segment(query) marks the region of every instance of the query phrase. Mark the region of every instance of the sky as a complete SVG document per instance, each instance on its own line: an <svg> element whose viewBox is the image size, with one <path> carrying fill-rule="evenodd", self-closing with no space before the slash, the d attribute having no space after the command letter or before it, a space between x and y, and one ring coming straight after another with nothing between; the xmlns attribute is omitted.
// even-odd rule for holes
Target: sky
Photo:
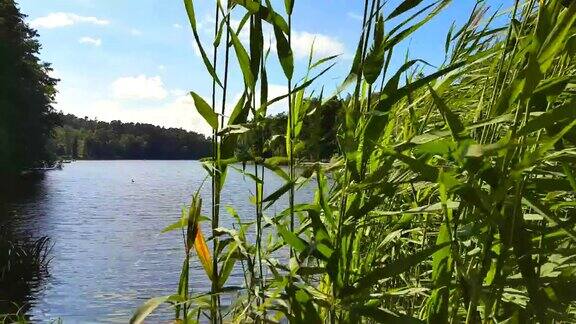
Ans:
<svg viewBox="0 0 576 324"><path fill-rule="evenodd" d="M52 64L54 77L60 79L55 110L105 121L117 120L149 123L161 126L182 128L205 134L210 134L210 128L198 114L188 93L192 90L209 100L211 92L211 79L205 69L194 41L182 0L17 0L30 26L38 30L42 47L39 58ZM295 81L304 76L308 54L313 42L315 58L339 54L336 65L312 87L317 93L321 84L329 93L343 80L349 70L360 32L364 0L296 0L293 18L293 48L295 59ZM407 52L410 58L421 58L434 65L440 65L444 58L445 37L453 21L459 26L466 21L476 0L454 0L451 5L399 47L390 67L395 71L404 60ZM214 24L214 0L194 0L203 47L210 53ZM273 49L268 64L269 98L287 93L286 81ZM232 107L242 93L243 84L237 61L232 60L227 107ZM492 11L499 8L508 9L511 0L486 0ZM399 4L401 0L389 0L383 10L388 13ZM282 101L269 109L272 114L284 111L286 105ZM271 2L277 11L285 15L283 0ZM232 18L232 24L237 24L243 12L240 8ZM403 16L389 22L391 26L402 20ZM247 33L239 37L246 43ZM269 27L264 33L271 35ZM424 4L434 2L423 0Z"/></svg>

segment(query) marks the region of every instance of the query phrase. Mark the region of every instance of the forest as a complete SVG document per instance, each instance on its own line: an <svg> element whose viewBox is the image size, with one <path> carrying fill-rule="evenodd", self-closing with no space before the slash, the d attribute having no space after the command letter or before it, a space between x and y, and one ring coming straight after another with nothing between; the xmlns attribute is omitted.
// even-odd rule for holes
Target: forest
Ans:
<svg viewBox="0 0 576 324"><path fill-rule="evenodd" d="M62 126L55 127L53 139L48 142L48 150L58 157L66 159L154 159L158 160L185 159L199 159L210 155L211 145L206 137L197 133L174 128L165 128L149 124L133 123L126 123L119 121L106 122L93 120L86 118L79 118L73 115L60 113L58 117Z"/></svg>
<svg viewBox="0 0 576 324"><path fill-rule="evenodd" d="M197 133L174 128L165 128L149 124L135 123L128 123L117 121L106 122L77 117L71 114L58 113L56 117L59 124L53 131L53 136L47 143L47 150L54 158L75 160L80 159L94 160L111 159L175 160L204 158L210 156L212 148L209 138ZM300 136L302 144L296 154L301 160L310 161L329 160L336 152L336 142L335 131L339 116L337 114L343 102L339 100L333 100L330 104L320 107L317 100L312 100L318 107L314 112L306 117L304 130ZM266 118L263 124L263 131L267 138L274 139L267 142L267 155L274 156L285 152L285 142L276 140L286 131L287 118L286 114L281 113ZM247 133L242 143L235 153L238 157L250 155L255 141L255 137Z"/></svg>

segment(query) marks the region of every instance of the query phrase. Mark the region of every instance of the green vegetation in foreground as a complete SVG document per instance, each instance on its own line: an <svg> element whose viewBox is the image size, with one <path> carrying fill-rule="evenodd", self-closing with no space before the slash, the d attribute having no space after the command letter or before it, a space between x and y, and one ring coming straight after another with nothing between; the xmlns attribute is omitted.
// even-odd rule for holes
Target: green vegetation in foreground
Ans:
<svg viewBox="0 0 576 324"><path fill-rule="evenodd" d="M38 54L41 46L37 40L37 32L29 27L23 20L25 16L20 13L13 0L1 0L0 5L0 175L16 174L22 171L48 161L52 158L46 147L46 143L50 136L53 128L58 122L57 117L52 107L54 100L56 80L48 75L52 70L49 64L39 61Z"/></svg>
<svg viewBox="0 0 576 324"><path fill-rule="evenodd" d="M137 310L131 322L140 322L163 302L172 305L178 322L239 322L346 323L369 322L404 323L566 323L576 321L576 264L574 251L576 236L576 156L575 103L576 1L516 1L507 24L494 27L483 0L478 2L465 25L446 27L446 62L434 72L421 61L408 58L398 70L389 66L397 47L451 2L444 0L425 7L420 1L406 0L392 10L383 0L365 0L363 27L353 63L341 89L352 93L341 109L343 119L337 124L338 156L328 165L315 164L298 176L293 170L304 118L312 109L309 86L317 83L316 77L329 68L334 57L309 62L305 79L293 81L294 60L290 47L293 0L284 0L285 8L273 8L269 0L233 0L226 9L216 0L216 29L213 49L203 48L199 38L192 0L184 0L190 23L207 70L213 76L213 96L210 103L193 93L198 111L213 128L213 156L204 163L212 184L211 232L206 240L198 225L202 200L197 193L179 221L165 230L183 229L185 258L176 294L151 299ZM229 165L239 160L235 153L248 136L254 139L252 154L242 156L254 162L245 172L254 182L254 216L238 215L233 206L226 206L227 214L220 215L220 199ZM285 157L264 157L265 145L271 139L263 131L268 105L286 98L289 106L286 132L279 140L285 142ZM290 92L285 96L268 99L266 71L270 52L278 56ZM228 71L231 64L240 64L245 92L232 111L224 111L229 86ZM198 258L212 284L210 291L189 291L190 258ZM285 185L265 198L263 191L265 167L285 180ZM294 203L294 189L307 181L317 187L314 200L304 203ZM244 269L244 284L242 288L227 285L228 276L236 262ZM263 41L262 25L272 25L277 50L271 51ZM283 212L271 214L270 204L287 194L291 205ZM239 28L230 27L231 12L245 14ZM220 227L221 216L237 219L234 228ZM250 33L250 45L244 46L238 36L242 28ZM232 295L232 305L222 305L222 294ZM324 94L319 100L322 104L335 97ZM287 161L290 167L286 172L277 165Z"/></svg>

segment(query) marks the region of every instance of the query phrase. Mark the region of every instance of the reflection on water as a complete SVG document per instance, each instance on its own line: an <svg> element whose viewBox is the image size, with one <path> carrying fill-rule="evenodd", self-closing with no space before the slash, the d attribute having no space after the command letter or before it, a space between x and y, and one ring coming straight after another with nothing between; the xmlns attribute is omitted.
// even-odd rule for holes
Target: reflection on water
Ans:
<svg viewBox="0 0 576 324"><path fill-rule="evenodd" d="M51 246L50 239L46 237L35 237L25 231L13 229L13 219L18 218L19 212L18 206L36 200L42 185L42 175L23 178L5 178L0 187L0 314L13 314L23 312L27 309L30 298L41 289L43 280L48 274L48 270Z"/></svg>
<svg viewBox="0 0 576 324"><path fill-rule="evenodd" d="M178 219L182 208L190 202L191 195L202 183L206 175L200 163L195 161L80 161L65 166L64 170L47 172L44 179L29 182L27 187L8 190L0 204L0 220L14 236L38 238L46 235L54 243L48 275L38 287L19 291L30 303L29 314L35 322L61 318L67 323L84 322L127 322L134 310L147 298L175 293L183 255L180 232L159 234L164 227ZM228 205L234 207L243 219L248 220L254 218L254 206L249 203L254 187L252 180L230 169L222 197L221 226L232 228L233 220L223 208ZM191 292L207 291L211 288L200 265L195 259L191 265ZM270 193L282 185L282 180L267 171L265 192ZM242 285L244 278L239 264L230 276L229 285ZM209 215L210 185L205 185L201 193L204 201L202 214ZM286 201L282 201L267 211L269 217L285 208ZM310 198L313 194L307 189L301 189L296 197ZM166 320L168 309L156 315ZM203 223L206 234L209 224Z"/></svg>

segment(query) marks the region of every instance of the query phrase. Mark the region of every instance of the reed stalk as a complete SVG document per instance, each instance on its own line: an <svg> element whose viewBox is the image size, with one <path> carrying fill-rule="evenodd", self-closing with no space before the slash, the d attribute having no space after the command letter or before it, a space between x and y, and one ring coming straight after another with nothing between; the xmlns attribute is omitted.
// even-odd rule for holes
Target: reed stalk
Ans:
<svg viewBox="0 0 576 324"><path fill-rule="evenodd" d="M203 240L185 237L194 247L212 283L210 306L202 302L202 297L186 292L145 304L156 307L159 301L184 306L187 314L207 313L212 322L244 322L341 323L356 322L413 323L576 322L574 245L576 240L576 182L573 171L576 167L575 103L576 3L558 0L542 1L516 0L505 19L479 0L463 25L446 26L445 60L441 66L433 67L407 53L399 66L395 65L399 47L450 5L450 0L439 0L430 5L408 0L391 9L380 0L365 0L361 30L350 72L332 96L314 95L313 89L322 89L322 76L337 57L326 57L314 62L312 49L303 82L293 82L295 59L292 52L293 1L285 0L286 15L274 9L270 1L234 0L222 15L228 20L231 12L243 13L251 34L248 52L228 22L216 27L215 37L227 33L222 100L226 102L228 55L237 59L246 89L224 126L225 103L218 115L193 94L199 112L213 128L212 257L203 251ZM226 168L235 162L254 162L253 174L241 171L254 180L254 220L247 222L232 208L228 209L237 222L233 229L218 227L218 207ZM307 143L301 130L317 111L322 111L337 102L337 150L331 162L300 165L299 146ZM288 86L287 94L274 98L267 98L266 56L258 23L273 29L277 55ZM285 129L276 134L268 133L266 107L287 99ZM246 273L242 290L226 284L226 280L235 262L240 262ZM237 293L229 312L221 315L216 295L233 290ZM264 196L265 171L285 182L279 189ZM215 45L212 63L204 61L213 79L213 108L217 86L221 84L215 72L217 54ZM285 154L270 157L272 139L285 136ZM296 187L313 188L315 198L295 203ZM277 214L273 210L287 194L289 203ZM263 245L263 232L272 232L272 242ZM289 250L289 261L276 256L283 250ZM259 83L262 96L257 106L256 87ZM152 310L143 306L135 316L139 315ZM254 225L255 238L246 235ZM288 170L282 169L282 160L288 163Z"/></svg>

